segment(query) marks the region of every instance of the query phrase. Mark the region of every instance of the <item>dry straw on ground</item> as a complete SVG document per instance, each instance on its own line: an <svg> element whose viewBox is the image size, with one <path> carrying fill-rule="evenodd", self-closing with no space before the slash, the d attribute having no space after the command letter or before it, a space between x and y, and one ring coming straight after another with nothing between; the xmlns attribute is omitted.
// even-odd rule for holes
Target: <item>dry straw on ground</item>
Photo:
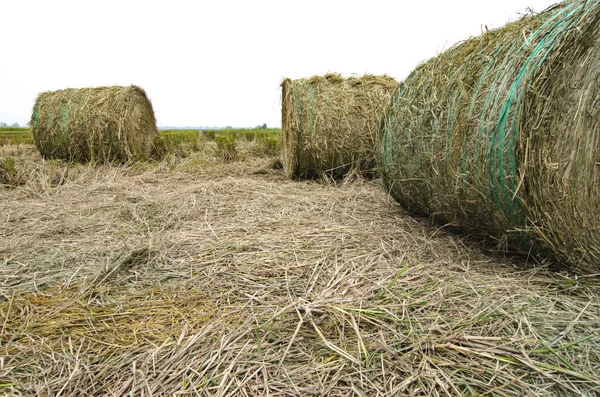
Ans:
<svg viewBox="0 0 600 397"><path fill-rule="evenodd" d="M72 88L39 94L35 103L30 123L35 143L42 155L49 158L57 158L71 161L122 162L147 159L151 157L153 145L158 135L155 118L152 106L143 89L136 86L123 87L119 86L73 89Z"/></svg>
<svg viewBox="0 0 600 397"><path fill-rule="evenodd" d="M337 179L352 171L372 173L376 167L375 146L381 117L398 83L392 77L367 75L360 77L343 78L337 74L328 75L296 80L285 79L282 84L282 154L285 173L290 177L320 177L326 175Z"/></svg>
<svg viewBox="0 0 600 397"><path fill-rule="evenodd" d="M552 273L515 259L491 256L449 233L435 229L408 215L382 193L378 183L359 179L334 186L310 181L292 182L281 171L264 167L265 159L252 158L225 164L210 153L128 166L44 163L31 146L5 151L28 176L27 185L0 191L0 394L30 396L134 395L139 396L387 396L394 395L593 396L600 390L600 291L597 279ZM66 179L56 186L48 182L57 166Z"/></svg>
<svg viewBox="0 0 600 397"><path fill-rule="evenodd" d="M18 172L15 167L15 160L11 157L6 157L0 156L0 187L15 187L20 185L24 183L23 179Z"/></svg>
<svg viewBox="0 0 600 397"><path fill-rule="evenodd" d="M499 244L526 252L532 250L554 260L555 264L584 272L598 273L600 269L600 113L598 109L600 98L600 0L588 1L571 1L557 5L540 14L526 17L458 45L418 67L398 90L382 128L382 166L386 185L393 196L413 211L432 215L439 221L463 228L470 233L496 237Z"/></svg>

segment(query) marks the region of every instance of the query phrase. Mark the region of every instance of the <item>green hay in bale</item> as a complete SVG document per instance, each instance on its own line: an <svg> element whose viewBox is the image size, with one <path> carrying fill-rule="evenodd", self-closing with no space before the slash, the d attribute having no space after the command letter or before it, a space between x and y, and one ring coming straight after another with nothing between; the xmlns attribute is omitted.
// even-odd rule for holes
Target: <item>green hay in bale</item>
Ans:
<svg viewBox="0 0 600 397"><path fill-rule="evenodd" d="M388 76L379 76L367 75L360 77L343 78L338 74L326 74L328 75L296 80L285 79L282 83L282 156L284 170L288 177L311 178L327 175L334 178L341 178L351 171L366 173L372 172L376 167L375 147L381 118L398 84L396 80Z"/></svg>
<svg viewBox="0 0 600 397"><path fill-rule="evenodd" d="M495 237L504 246L527 252L537 252L561 265L577 271L597 273L600 269L600 42L600 0L564 2L537 15L525 17L504 27L470 39L419 66L396 92L382 124L381 164L384 181L392 196L415 212L430 215L439 221L457 226L472 234Z"/></svg>
<svg viewBox="0 0 600 397"><path fill-rule="evenodd" d="M154 142L159 136L152 106L143 89L136 86L123 87L119 86L75 89L68 89L40 93L35 103L30 123L35 143L42 155L49 158L57 158L72 161L125 162L133 160L145 160L151 157Z"/></svg>

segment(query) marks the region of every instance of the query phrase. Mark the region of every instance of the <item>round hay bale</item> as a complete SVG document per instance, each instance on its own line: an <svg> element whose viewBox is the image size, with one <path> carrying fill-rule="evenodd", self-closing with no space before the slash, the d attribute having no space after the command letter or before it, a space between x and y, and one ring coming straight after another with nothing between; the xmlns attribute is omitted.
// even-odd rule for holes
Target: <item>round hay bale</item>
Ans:
<svg viewBox="0 0 600 397"><path fill-rule="evenodd" d="M133 160L144 160L151 157L154 142L159 135L152 106L143 89L136 86L111 86L94 88L68 89L39 93L34 106L30 124L35 143L41 154L46 157L63 159L71 161L125 162Z"/></svg>
<svg viewBox="0 0 600 397"><path fill-rule="evenodd" d="M582 272L598 273L600 265L600 1L567 1L534 16L527 16L504 27L467 40L416 68L395 94L382 125L381 165L384 181L392 196L415 212L430 215L440 222L456 226L472 234L494 237L500 246L524 252L535 252L553 260L555 265Z"/></svg>
<svg viewBox="0 0 600 397"><path fill-rule="evenodd" d="M313 178L327 175L336 179L341 178L351 171L357 171L365 174L372 173L376 166L375 146L378 134L380 121L385 109L389 104L398 82L389 76L366 75L361 77L342 78L339 74L326 74L328 75L295 80L285 79L282 84L282 159L284 170L288 177Z"/></svg>

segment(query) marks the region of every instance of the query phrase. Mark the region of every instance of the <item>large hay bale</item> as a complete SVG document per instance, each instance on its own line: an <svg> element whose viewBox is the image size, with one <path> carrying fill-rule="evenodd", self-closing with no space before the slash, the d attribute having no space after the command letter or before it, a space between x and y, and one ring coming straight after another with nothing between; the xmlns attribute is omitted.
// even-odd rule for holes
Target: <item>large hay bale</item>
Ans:
<svg viewBox="0 0 600 397"><path fill-rule="evenodd" d="M376 167L375 147L381 118L398 84L396 80L388 76L367 75L360 77L343 78L338 74L328 74L324 76L315 76L308 79L285 79L282 83L282 151L284 170L288 177L313 178L322 176L326 174L334 178L339 178L354 170L365 173L372 172Z"/></svg>
<svg viewBox="0 0 600 397"><path fill-rule="evenodd" d="M598 272L600 268L600 66L600 0L564 2L534 16L529 16L456 46L416 68L396 93L382 125L381 165L385 183L393 197L415 212L429 214L439 221L458 226L470 233L497 238L499 244L523 251L541 253L555 263L583 272Z"/></svg>
<svg viewBox="0 0 600 397"><path fill-rule="evenodd" d="M143 89L136 86L123 87L119 86L74 89L70 89L39 93L34 106L30 123L35 143L42 155L46 157L77 161L122 162L148 159L151 155L154 142L158 135L155 118L152 106Z"/></svg>

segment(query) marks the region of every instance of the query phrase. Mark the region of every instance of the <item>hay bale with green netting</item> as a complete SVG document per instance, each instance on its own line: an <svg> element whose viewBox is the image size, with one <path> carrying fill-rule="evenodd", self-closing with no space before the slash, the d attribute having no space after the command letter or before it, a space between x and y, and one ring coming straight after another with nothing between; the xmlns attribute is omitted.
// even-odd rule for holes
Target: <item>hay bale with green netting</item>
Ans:
<svg viewBox="0 0 600 397"><path fill-rule="evenodd" d="M396 80L388 76L367 75L360 77L343 78L338 74L327 75L295 80L285 79L282 83L282 155L284 170L288 177L312 178L327 175L334 178L341 178L351 171L356 171L367 174L372 172L376 168L375 147L380 120L398 84Z"/></svg>
<svg viewBox="0 0 600 397"><path fill-rule="evenodd" d="M154 143L159 136L152 106L144 90L136 86L123 87L119 86L74 89L72 88L39 94L35 103L30 123L35 143L42 155L49 158L57 158L72 161L124 162L134 160L144 160L151 157Z"/></svg>
<svg viewBox="0 0 600 397"><path fill-rule="evenodd" d="M385 183L393 197L414 212L428 214L441 222L457 226L472 234L494 237L500 245L524 252L535 252L559 265L583 272L598 273L600 267L600 0L564 2L536 15L525 17L504 27L470 39L419 66L397 91L382 124L381 166Z"/></svg>

